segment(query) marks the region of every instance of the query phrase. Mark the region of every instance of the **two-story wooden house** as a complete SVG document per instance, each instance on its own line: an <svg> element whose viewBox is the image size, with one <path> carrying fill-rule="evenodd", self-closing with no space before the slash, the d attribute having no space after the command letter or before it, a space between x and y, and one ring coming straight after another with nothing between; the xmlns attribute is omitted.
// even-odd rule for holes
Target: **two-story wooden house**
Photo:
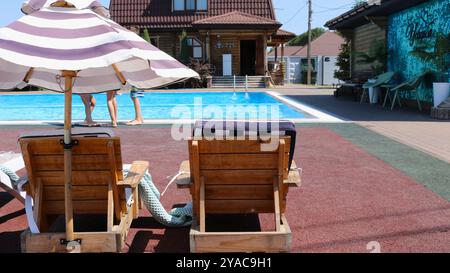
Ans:
<svg viewBox="0 0 450 273"><path fill-rule="evenodd" d="M181 52L181 35L184 30L188 34L187 44L190 57L201 59L215 66L216 76L247 75L267 75L268 70L267 53L267 46L279 46L296 36L291 33L280 29L281 25L276 19L272 0L111 0L110 9L112 19L125 27L142 33L147 28L151 38L151 42L162 50L179 59Z"/></svg>

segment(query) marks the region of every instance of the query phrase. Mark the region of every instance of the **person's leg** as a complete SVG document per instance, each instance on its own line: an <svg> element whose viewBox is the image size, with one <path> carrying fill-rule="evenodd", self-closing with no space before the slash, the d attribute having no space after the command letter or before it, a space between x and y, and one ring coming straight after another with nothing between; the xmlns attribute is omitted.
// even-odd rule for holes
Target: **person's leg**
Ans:
<svg viewBox="0 0 450 273"><path fill-rule="evenodd" d="M135 111L135 119L127 123L127 125L132 126L136 125L140 125L144 122L141 109L140 103L139 96L143 96L143 93L138 91L131 91L130 95L134 105Z"/></svg>
<svg viewBox="0 0 450 273"><path fill-rule="evenodd" d="M127 125L133 126L134 125L141 125L144 123L141 110L139 98L135 97L131 99L132 100L134 104L135 110L135 119L127 123Z"/></svg>
<svg viewBox="0 0 450 273"><path fill-rule="evenodd" d="M94 110L97 102L96 101L95 97L92 95L90 95L90 106L91 112L92 114Z"/></svg>
<svg viewBox="0 0 450 273"><path fill-rule="evenodd" d="M111 92L107 92L107 100L108 110L111 118L111 122L113 127L117 127L117 103L115 98L116 92L117 91L109 91Z"/></svg>
<svg viewBox="0 0 450 273"><path fill-rule="evenodd" d="M85 123L86 125L91 126L95 125L95 123L92 118L92 109L93 109L91 105L91 95L87 94L82 94L84 95L80 95L81 98L85 108L85 116L86 114Z"/></svg>

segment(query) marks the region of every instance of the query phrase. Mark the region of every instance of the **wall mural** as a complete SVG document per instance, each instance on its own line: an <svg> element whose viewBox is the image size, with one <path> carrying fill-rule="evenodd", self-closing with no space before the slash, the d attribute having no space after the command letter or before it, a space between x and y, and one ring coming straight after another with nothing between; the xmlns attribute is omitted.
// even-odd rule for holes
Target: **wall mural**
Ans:
<svg viewBox="0 0 450 273"><path fill-rule="evenodd" d="M418 47L426 45L430 53L435 49L436 41L444 36L449 37L450 33L450 0L433 0L389 16L388 43L388 49L389 53L388 64L389 71L401 72L401 80L407 80L413 78L428 69L434 70L438 69L434 63L418 57L413 53ZM422 86L419 92L421 99L428 102L432 102L432 86ZM414 95L410 94L406 94L406 99L415 99Z"/></svg>

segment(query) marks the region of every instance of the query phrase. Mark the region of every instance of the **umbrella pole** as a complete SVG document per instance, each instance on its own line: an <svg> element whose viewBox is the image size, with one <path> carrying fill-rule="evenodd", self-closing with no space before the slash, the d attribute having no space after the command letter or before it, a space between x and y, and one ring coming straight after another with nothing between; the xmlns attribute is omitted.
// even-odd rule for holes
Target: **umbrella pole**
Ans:
<svg viewBox="0 0 450 273"><path fill-rule="evenodd" d="M64 166L65 188L65 211L66 233L66 243L69 243L75 240L74 235L73 213L72 194L72 139L71 135L72 121L72 90L73 80L76 76L76 72L72 71L62 71L62 75L65 79L65 101L64 138Z"/></svg>

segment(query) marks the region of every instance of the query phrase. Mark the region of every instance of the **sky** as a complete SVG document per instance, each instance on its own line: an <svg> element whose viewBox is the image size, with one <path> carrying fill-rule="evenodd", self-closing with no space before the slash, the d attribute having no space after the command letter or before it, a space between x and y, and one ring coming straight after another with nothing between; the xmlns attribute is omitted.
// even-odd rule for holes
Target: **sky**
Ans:
<svg viewBox="0 0 450 273"><path fill-rule="evenodd" d="M307 0L272 0L275 6L275 11L277 16L277 20L283 24L283 29L299 34L305 32L307 29ZM312 0L313 4L313 19L312 23L313 27L323 27L326 21L338 16L351 8L355 1L356 0ZM0 6L1 15L0 18L0 26L4 26L16 20L22 16L20 9L23 0L2 0ZM109 0L100 0L105 6L109 6Z"/></svg>

